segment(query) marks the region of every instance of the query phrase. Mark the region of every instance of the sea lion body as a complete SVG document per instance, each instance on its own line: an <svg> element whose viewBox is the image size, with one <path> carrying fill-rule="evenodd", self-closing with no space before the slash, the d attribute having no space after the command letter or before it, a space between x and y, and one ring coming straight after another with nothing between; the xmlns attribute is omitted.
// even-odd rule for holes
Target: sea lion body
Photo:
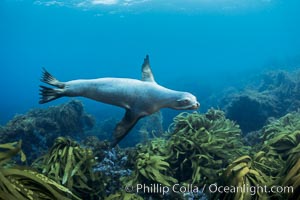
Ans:
<svg viewBox="0 0 300 200"><path fill-rule="evenodd" d="M159 85L155 83L142 81L136 79L120 78L98 78L100 79L82 80L76 80L65 82L66 88L63 92L65 96L73 97L80 96L95 100L101 102L117 106L124 108L142 112L140 115L149 115L157 111L162 108L172 107L172 101L183 98L188 93L168 89Z"/></svg>
<svg viewBox="0 0 300 200"><path fill-rule="evenodd" d="M117 125L114 132L114 140L111 146L115 146L118 142L124 138L141 117L149 115L158 111L162 108L169 108L181 110L196 109L200 106L195 96L187 92L184 92L172 90L159 85L155 81L149 63L149 58L147 55L142 66L142 80L123 78L107 78L91 79L87 80L83 79L64 82L60 82L45 70L41 81L48 84L57 87L55 88L50 88L45 86L41 86L41 98L40 103L45 103L64 96L72 97L81 96L101 102L121 107L125 109L126 111L124 118Z"/></svg>

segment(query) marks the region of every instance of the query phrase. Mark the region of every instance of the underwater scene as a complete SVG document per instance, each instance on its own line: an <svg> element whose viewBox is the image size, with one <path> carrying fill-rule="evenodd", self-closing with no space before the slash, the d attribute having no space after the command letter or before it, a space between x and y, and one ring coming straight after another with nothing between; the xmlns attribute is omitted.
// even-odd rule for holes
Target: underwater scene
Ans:
<svg viewBox="0 0 300 200"><path fill-rule="evenodd" d="M218 200L266 200L300 200L300 1L292 0L134 0L0 0L0 78L1 91L0 108L0 200L6 200Z"/></svg>

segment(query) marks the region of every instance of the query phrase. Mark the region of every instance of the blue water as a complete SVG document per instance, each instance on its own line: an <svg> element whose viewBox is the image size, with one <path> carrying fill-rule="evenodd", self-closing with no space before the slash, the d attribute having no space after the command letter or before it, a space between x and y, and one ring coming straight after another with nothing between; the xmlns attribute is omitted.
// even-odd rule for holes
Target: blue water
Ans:
<svg viewBox="0 0 300 200"><path fill-rule="evenodd" d="M17 113L24 113L32 108L46 107L68 101L65 97L45 105L39 105L38 87L41 74L41 68L44 67L60 80L64 81L81 78L116 77L141 78L140 67L145 55L149 54L154 76L158 83L173 89L189 91L197 95L199 101L229 86L237 86L238 82L245 78L250 74L254 74L268 66L268 63L283 63L287 60L299 57L300 53L300 0L231 0L165 1L151 0L147 1L127 0L92 0L48 1L0 0L0 77L1 93L0 116L0 124L4 124ZM112 110L117 115L122 115L123 110L89 100L84 100L87 111L99 117Z"/></svg>

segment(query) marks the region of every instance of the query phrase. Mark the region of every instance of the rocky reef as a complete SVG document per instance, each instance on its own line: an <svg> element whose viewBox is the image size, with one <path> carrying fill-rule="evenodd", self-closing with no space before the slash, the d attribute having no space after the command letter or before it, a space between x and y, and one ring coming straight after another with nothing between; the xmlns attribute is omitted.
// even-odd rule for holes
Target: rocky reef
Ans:
<svg viewBox="0 0 300 200"><path fill-rule="evenodd" d="M91 129L95 123L95 119L90 115L85 113L81 101L73 100L69 102L58 106L50 107L46 109L34 109L25 114L17 115L4 126L0 128L0 143L5 143L21 140L23 141L22 148L25 153L29 155L28 160L31 161L41 154L41 152L45 152L53 143L55 139L61 135L75 137L83 133L85 129Z"/></svg>
<svg viewBox="0 0 300 200"><path fill-rule="evenodd" d="M0 146L0 199L24 200L31 199L88 199L92 200L105 199L109 200L122 199L167 199L189 200L193 199L239 199L243 200L256 199L299 199L300 191L300 111L290 112L282 117L269 119L263 127L250 137L254 142L249 145L248 137L243 136L240 127L235 121L228 119L223 111L215 109L209 109L204 115L197 112L189 113L181 113L175 117L167 132L159 135L153 134L152 138L148 137L135 147L123 148L118 147L111 149L107 140L100 140L94 136L81 137L78 141L74 140L77 132L87 132L88 124L94 124L85 122L84 111L80 109L81 103L72 101L61 106L51 107L47 110L31 111L25 115L24 120L16 120L14 127L21 132L13 132L13 139L18 139L20 134L31 136L35 134L44 139L44 143L50 146L40 147L41 143L28 142L23 145L24 141L4 143ZM60 128L60 118L53 122L47 113L67 108L73 116L75 111L81 110L81 115L70 118L80 125L75 126L74 121L68 121L71 128ZM234 188L263 186L266 190L254 193L250 191L210 193L206 187L213 184L220 186L229 186ZM167 192L157 191L137 191L137 184L170 188ZM38 120L49 119L56 126L37 126ZM277 193L270 190L274 185L294 191ZM35 145L44 150L37 155L34 151L25 152L21 150L36 149ZM52 140L46 137L52 132L58 136ZM189 189L178 192L179 188L195 187L194 190ZM34 162L27 159L37 156ZM144 130L151 131L150 129L141 126ZM27 125L26 121L31 122L32 126ZM59 132L65 130L66 134ZM44 116L36 118L32 116Z"/></svg>
<svg viewBox="0 0 300 200"><path fill-rule="evenodd" d="M278 118L290 112L295 111L300 107L300 71L289 72L280 70L276 71L269 71L264 73L252 82L250 82L246 88L238 92L225 94L221 101L220 105L226 112L226 116L239 124L243 132L246 133L258 130L262 128L270 117Z"/></svg>

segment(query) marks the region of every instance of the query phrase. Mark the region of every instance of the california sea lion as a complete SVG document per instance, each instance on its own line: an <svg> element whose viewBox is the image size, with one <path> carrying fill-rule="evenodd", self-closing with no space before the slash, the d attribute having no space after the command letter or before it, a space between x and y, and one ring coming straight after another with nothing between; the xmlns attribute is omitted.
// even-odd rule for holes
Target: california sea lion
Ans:
<svg viewBox="0 0 300 200"><path fill-rule="evenodd" d="M41 86L40 92L41 98L39 103L43 104L61 97L66 96L70 97L81 96L105 103L121 107L126 109L125 117L116 125L114 132L114 138L111 145L113 147L124 138L137 122L141 118L156 112L163 108L170 108L180 110L190 110L197 109L200 105L197 101L195 96L187 92L184 92L168 89L157 84L154 79L149 62L149 57L147 54L142 66L142 80L123 78L103 78L84 80L74 80L66 82L61 82L55 78L48 72L44 69L43 75L40 81L56 87L52 88Z"/></svg>

